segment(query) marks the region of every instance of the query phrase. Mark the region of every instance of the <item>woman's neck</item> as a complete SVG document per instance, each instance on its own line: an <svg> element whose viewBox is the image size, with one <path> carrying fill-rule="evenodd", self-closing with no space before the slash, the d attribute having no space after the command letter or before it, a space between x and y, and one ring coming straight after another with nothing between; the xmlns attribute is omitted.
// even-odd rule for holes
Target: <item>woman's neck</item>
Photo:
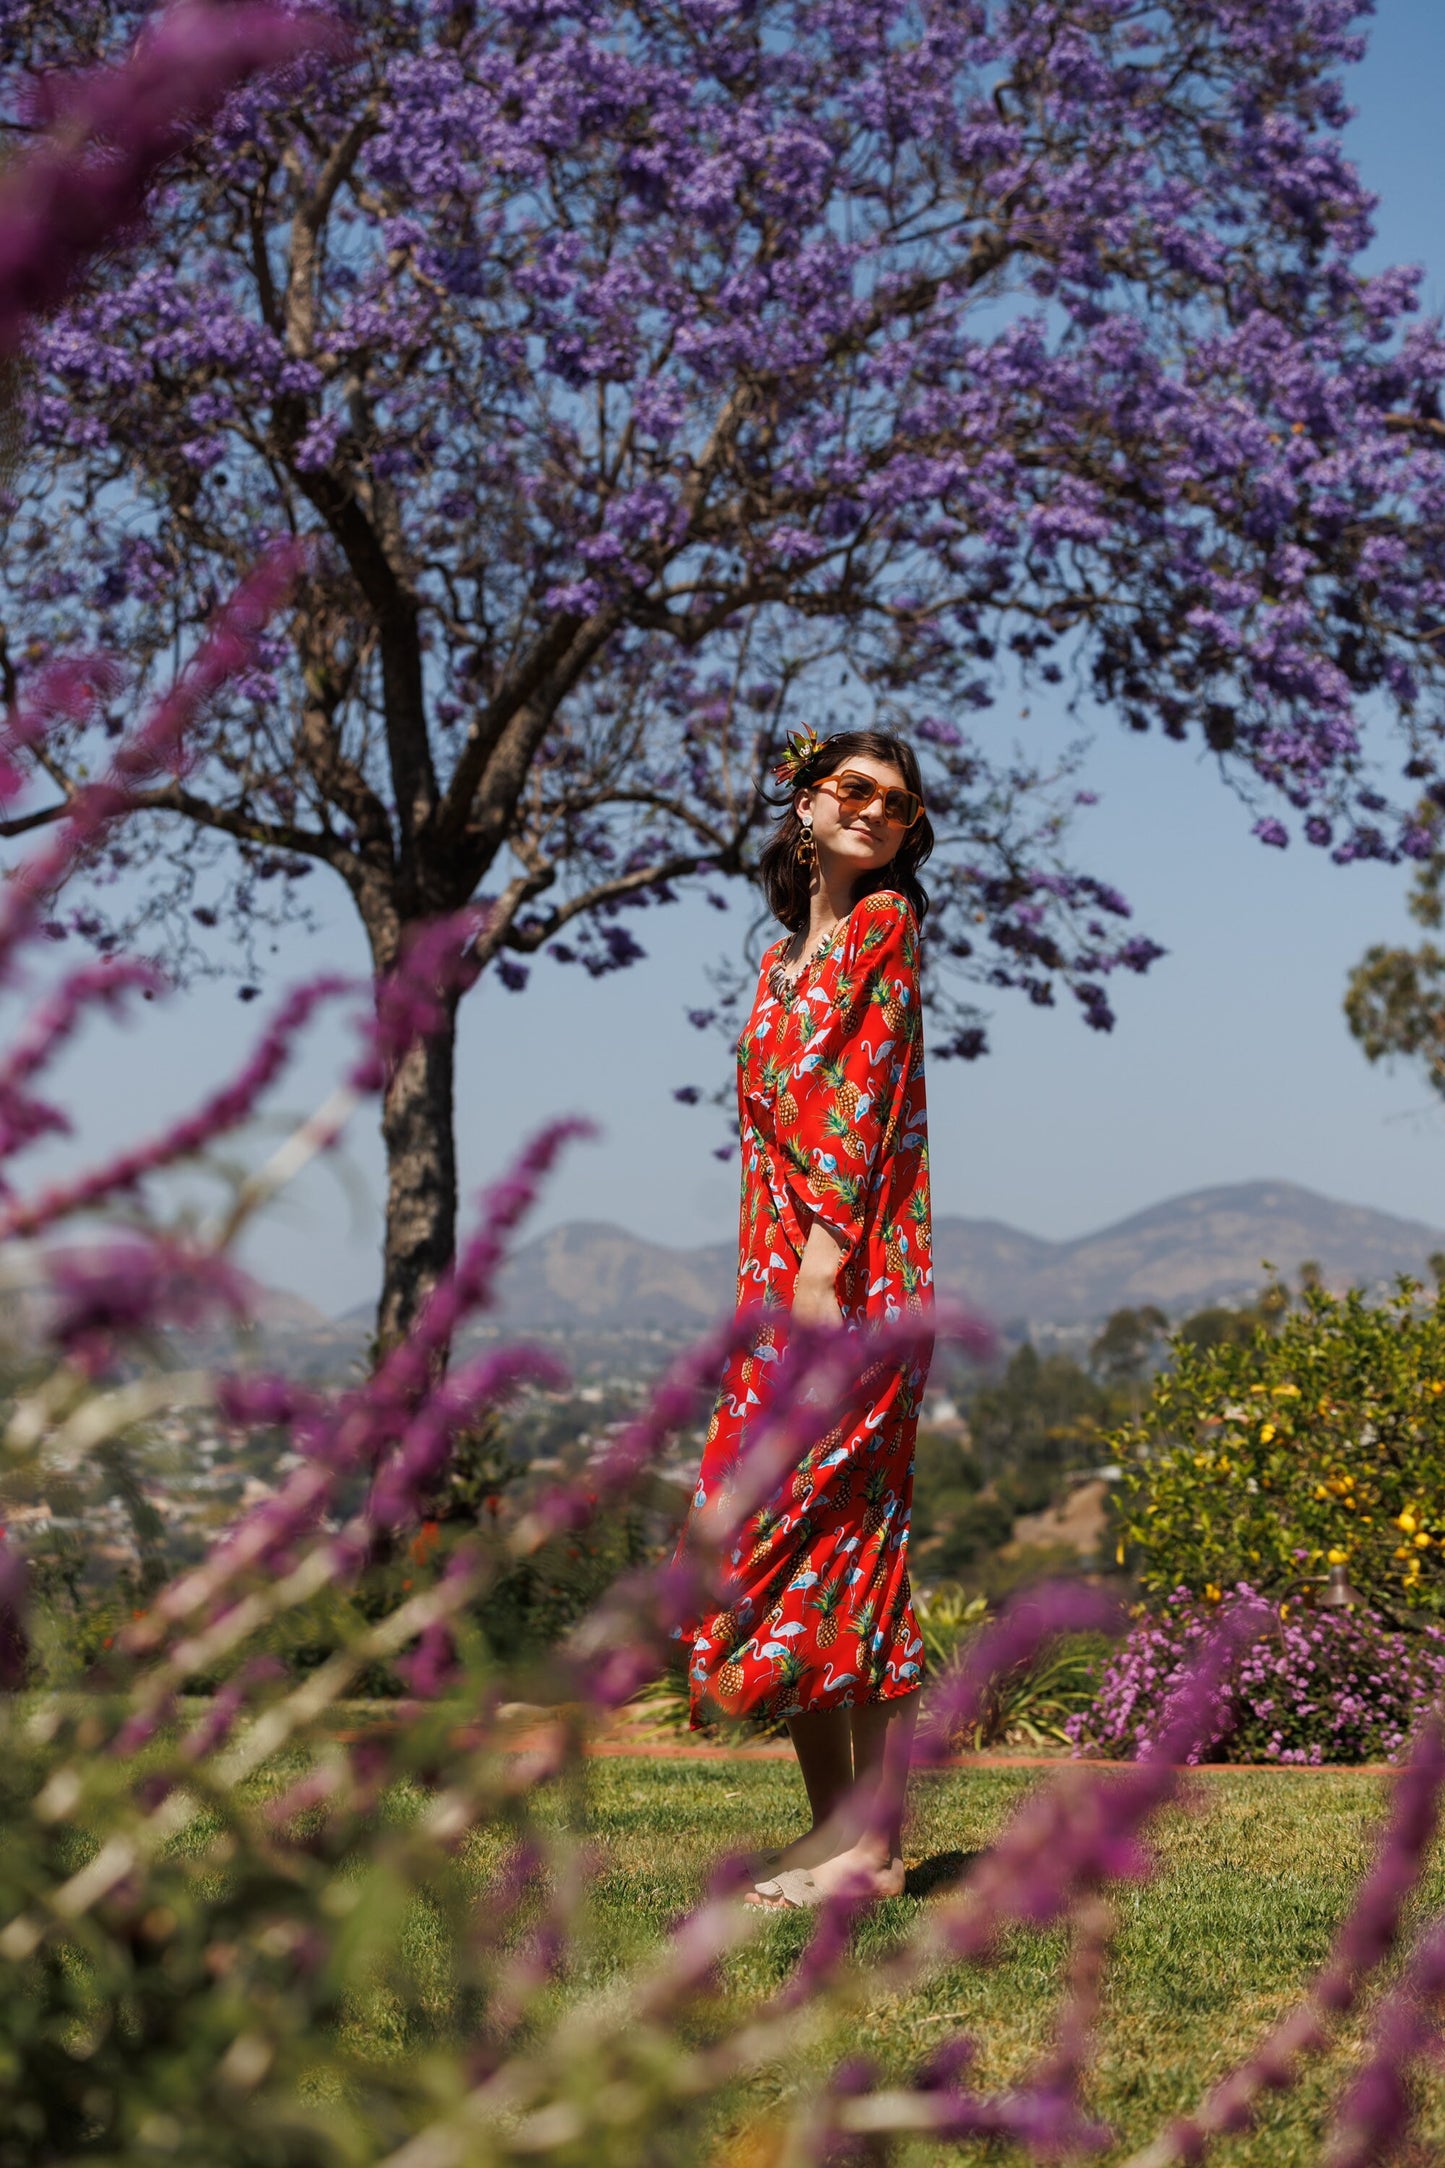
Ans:
<svg viewBox="0 0 1445 2168"><path fill-rule="evenodd" d="M830 868L820 861L811 894L809 918L804 937L806 944L823 939L849 914L853 900L853 891L856 875L847 867Z"/></svg>

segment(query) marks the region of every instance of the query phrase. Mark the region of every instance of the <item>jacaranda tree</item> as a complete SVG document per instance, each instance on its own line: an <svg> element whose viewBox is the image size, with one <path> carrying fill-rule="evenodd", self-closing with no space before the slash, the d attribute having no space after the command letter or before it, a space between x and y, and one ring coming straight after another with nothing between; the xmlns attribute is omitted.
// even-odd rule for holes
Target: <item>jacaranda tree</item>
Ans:
<svg viewBox="0 0 1445 2168"><path fill-rule="evenodd" d="M143 252L123 254L34 341L31 441L0 564L16 631L9 669L94 639L159 674L266 540L292 534L310 546L293 614L96 872L129 876L57 914L57 928L107 942L146 911L188 939L286 916L299 876L326 866L347 885L382 973L423 921L486 901L470 962L516 986L537 948L605 970L641 953L622 911L751 867L768 763L791 717L888 719L926 745L945 838L931 948L941 1047L977 1053L983 1031L947 973L1050 1001L1060 983L1106 1029L1108 973L1152 961L1118 894L1064 857L1065 791L1037 793L1049 770L975 719L1022 678L1075 679L1134 728L1204 742L1248 796L1263 841L1286 842L1285 811L1341 860L1423 847L1364 759L1365 709L1398 717L1412 777L1431 770L1444 571L1432 418L1445 359L1433 327L1410 326L1415 276L1359 272L1371 203L1341 150L1341 65L1358 56L1351 0L682 0L360 0L343 11L351 48L237 94L204 152L177 162ZM382 1333L397 1333L454 1248L453 1035L457 983L438 1032L398 1063L383 1100L390 1181ZM124 0L3 0L3 100L15 124L34 125L34 71L118 52L141 18ZM50 741L27 822L59 814L108 726L105 702Z"/></svg>

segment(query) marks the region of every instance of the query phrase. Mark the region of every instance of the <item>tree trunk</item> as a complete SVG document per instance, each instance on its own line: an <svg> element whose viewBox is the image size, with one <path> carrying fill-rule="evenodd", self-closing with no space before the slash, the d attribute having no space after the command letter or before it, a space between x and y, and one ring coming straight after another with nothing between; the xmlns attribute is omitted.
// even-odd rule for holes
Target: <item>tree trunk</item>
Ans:
<svg viewBox="0 0 1445 2168"><path fill-rule="evenodd" d="M453 1261L457 1220L457 1192L454 1091L456 1003L447 1002L445 1026L429 1039L412 1044L390 1076L383 1097L382 1131L386 1154L388 1188L383 1256L383 1281L377 1317L378 1354L385 1352L408 1334L426 1298Z"/></svg>

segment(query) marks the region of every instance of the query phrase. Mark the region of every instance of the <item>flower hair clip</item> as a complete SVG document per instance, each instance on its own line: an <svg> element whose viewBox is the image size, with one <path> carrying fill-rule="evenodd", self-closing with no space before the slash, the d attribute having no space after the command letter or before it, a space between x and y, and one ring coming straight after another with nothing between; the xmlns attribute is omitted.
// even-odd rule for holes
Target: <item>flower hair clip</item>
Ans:
<svg viewBox="0 0 1445 2168"><path fill-rule="evenodd" d="M781 760L774 771L775 778L779 783L792 784L801 771L823 747L825 743L809 725L802 730L789 733Z"/></svg>

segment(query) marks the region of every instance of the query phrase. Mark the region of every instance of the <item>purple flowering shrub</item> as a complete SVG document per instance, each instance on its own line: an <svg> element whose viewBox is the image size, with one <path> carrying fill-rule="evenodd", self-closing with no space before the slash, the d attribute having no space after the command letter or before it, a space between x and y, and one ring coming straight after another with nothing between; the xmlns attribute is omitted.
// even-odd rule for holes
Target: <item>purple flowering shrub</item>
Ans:
<svg viewBox="0 0 1445 2168"><path fill-rule="evenodd" d="M1180 1586L1211 1600L1243 1581L1280 1603L1312 1598L1333 1566L1343 1566L1360 1598L1390 1622L1445 1618L1445 1295L1424 1299L1418 1285L1405 1280L1388 1303L1371 1304L1358 1289L1341 1298L1314 1288L1272 1330L1261 1326L1247 1343L1200 1347L1178 1338L1140 1419L1110 1441L1121 1467L1119 1563L1130 1565L1150 1602L1159 1604Z"/></svg>
<svg viewBox="0 0 1445 2168"><path fill-rule="evenodd" d="M1270 1613L1261 1633L1243 1650L1230 1684L1231 1718L1212 1750L1212 1759L1311 1765L1384 1761L1398 1759L1425 1717L1445 1700L1445 1630L1432 1625L1414 1633L1392 1630L1375 1612L1284 1607ZM1213 1605L1180 1587L1158 1612L1143 1614L1109 1658L1094 1702L1068 1720L1067 1734L1077 1749L1129 1759L1153 1737L1163 1711L1227 1611L1236 1604L1259 1607L1257 1592L1242 1582L1224 1605Z"/></svg>

